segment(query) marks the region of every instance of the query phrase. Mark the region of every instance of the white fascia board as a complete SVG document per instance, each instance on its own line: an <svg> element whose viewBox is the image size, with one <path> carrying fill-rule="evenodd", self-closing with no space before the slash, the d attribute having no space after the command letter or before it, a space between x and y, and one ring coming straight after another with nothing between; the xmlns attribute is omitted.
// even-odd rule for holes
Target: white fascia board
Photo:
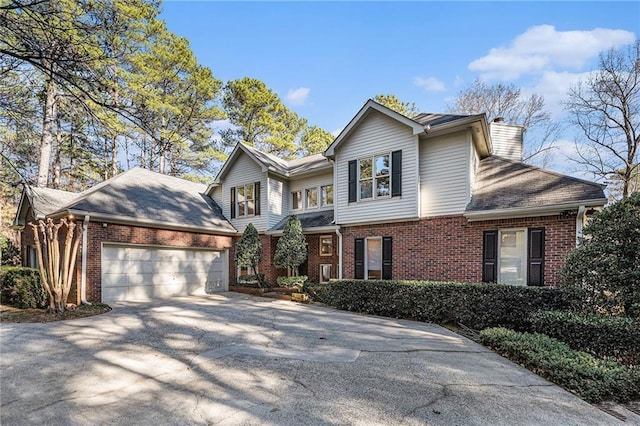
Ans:
<svg viewBox="0 0 640 426"><path fill-rule="evenodd" d="M580 206L591 207L599 207L605 205L607 200L603 199L596 199L558 204L549 206L518 208L502 209L473 212L466 212L462 215L467 218L469 222L476 221L515 218L520 218L542 216L555 215L567 210L578 210Z"/></svg>
<svg viewBox="0 0 640 426"><path fill-rule="evenodd" d="M371 110L375 110L412 128L412 134L417 135L425 132L424 126L403 115L396 112L370 99L369 99L336 138L330 146L325 150L323 154L325 157L332 158L335 156L335 150L351 133L368 114Z"/></svg>
<svg viewBox="0 0 640 426"><path fill-rule="evenodd" d="M192 226L165 222L159 222L143 219L137 219L125 216L101 214L78 210L71 209L58 212L50 217L54 218L69 217L83 217L88 214L92 222L101 222L151 228L173 230L198 233L233 236L238 234L238 231L222 230L205 227Z"/></svg>

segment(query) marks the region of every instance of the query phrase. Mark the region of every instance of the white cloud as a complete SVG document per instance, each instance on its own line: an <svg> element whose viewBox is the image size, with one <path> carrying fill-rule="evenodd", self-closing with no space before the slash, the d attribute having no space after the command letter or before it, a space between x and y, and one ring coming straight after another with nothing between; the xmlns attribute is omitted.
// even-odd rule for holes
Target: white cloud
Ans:
<svg viewBox="0 0 640 426"><path fill-rule="evenodd" d="M570 88L574 86L581 80L587 77L590 73L578 73L549 71L545 71L537 81L531 86L525 86L521 88L521 93L525 98L534 94L543 96L545 103L545 109L553 115L557 117L564 112L564 108L562 102L567 100L567 94Z"/></svg>
<svg viewBox="0 0 640 426"><path fill-rule="evenodd" d="M414 84L419 87L421 87L427 91L445 91L446 89L444 83L434 77L429 77L425 78L421 77L414 77Z"/></svg>
<svg viewBox="0 0 640 426"><path fill-rule="evenodd" d="M286 102L293 106L301 106L305 104L308 97L311 89L305 87L301 87L296 89L290 89L287 94L285 98Z"/></svg>
<svg viewBox="0 0 640 426"><path fill-rule="evenodd" d="M589 60L595 57L601 52L610 48L616 48L633 42L636 38L635 34L630 31L599 28L588 31L557 31L554 26L548 25L532 26L512 41L508 47L492 48L487 55L475 60L469 64L469 70L481 72L484 79L515 80L525 74L541 72L545 70L560 68L578 70L582 69Z"/></svg>

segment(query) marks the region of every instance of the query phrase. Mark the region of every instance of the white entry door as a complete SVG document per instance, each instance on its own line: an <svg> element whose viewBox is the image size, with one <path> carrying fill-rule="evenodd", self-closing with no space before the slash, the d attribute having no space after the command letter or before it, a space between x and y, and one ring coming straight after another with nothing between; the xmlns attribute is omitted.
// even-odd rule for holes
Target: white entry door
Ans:
<svg viewBox="0 0 640 426"><path fill-rule="evenodd" d="M102 248L102 302L145 300L153 298L166 298L179 295L203 294L228 290L227 252L223 250L212 250L198 249L104 244Z"/></svg>

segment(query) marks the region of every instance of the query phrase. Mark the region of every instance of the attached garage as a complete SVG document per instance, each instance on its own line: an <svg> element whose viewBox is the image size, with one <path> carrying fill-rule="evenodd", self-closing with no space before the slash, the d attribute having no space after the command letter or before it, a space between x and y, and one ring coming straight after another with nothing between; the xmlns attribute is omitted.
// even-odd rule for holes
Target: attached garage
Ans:
<svg viewBox="0 0 640 426"><path fill-rule="evenodd" d="M102 302L145 300L153 298L169 298L173 296L199 294L228 291L228 251L210 249L106 244L102 246Z"/></svg>

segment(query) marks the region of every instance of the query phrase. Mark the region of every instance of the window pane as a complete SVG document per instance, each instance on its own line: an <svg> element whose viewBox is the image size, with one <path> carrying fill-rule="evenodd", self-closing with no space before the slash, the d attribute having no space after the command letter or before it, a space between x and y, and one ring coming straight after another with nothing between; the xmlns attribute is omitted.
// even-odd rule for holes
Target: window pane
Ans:
<svg viewBox="0 0 640 426"><path fill-rule="evenodd" d="M389 181L389 177L388 176L386 177L376 178L376 196L388 196L390 193Z"/></svg>
<svg viewBox="0 0 640 426"><path fill-rule="evenodd" d="M254 186L252 185L246 185L245 190L245 196L247 200L253 200L254 198L253 194Z"/></svg>
<svg viewBox="0 0 640 426"><path fill-rule="evenodd" d="M332 237L321 237L320 240L320 255L323 256L329 256L333 253L332 246Z"/></svg>
<svg viewBox="0 0 640 426"><path fill-rule="evenodd" d="M245 190L244 192L244 186L239 186L241 187L237 187L237 201L240 202L244 201L245 197L244 199Z"/></svg>
<svg viewBox="0 0 640 426"><path fill-rule="evenodd" d="M245 216L245 203L243 202L239 202L238 205L238 216Z"/></svg>
<svg viewBox="0 0 640 426"><path fill-rule="evenodd" d="M526 273L526 259L525 230L516 230L512 231L500 231L500 243L499 276L498 282L506 284L519 285L526 285L525 275Z"/></svg>
<svg viewBox="0 0 640 426"><path fill-rule="evenodd" d="M255 213L254 201L251 200L246 202L247 206L247 215L254 215Z"/></svg>
<svg viewBox="0 0 640 426"><path fill-rule="evenodd" d="M301 192L299 191L297 191L292 193L292 204L293 204L292 208L295 209L300 209L302 208L301 201Z"/></svg>
<svg viewBox="0 0 640 426"><path fill-rule="evenodd" d="M306 192L306 207L309 208L317 207L318 198L317 197L317 190L318 189L315 188L311 189L307 189Z"/></svg>
<svg viewBox="0 0 640 426"><path fill-rule="evenodd" d="M360 179L364 179L371 178L372 176L372 160L370 159L363 159L359 161L360 167Z"/></svg>
<svg viewBox="0 0 640 426"><path fill-rule="evenodd" d="M331 277L331 273L332 265L330 264L321 264L320 267L320 282L322 283L327 282L329 281Z"/></svg>
<svg viewBox="0 0 640 426"><path fill-rule="evenodd" d="M367 275L366 275L368 279L381 279L382 265L382 240L377 238L373 239L366 239L367 247Z"/></svg>
<svg viewBox="0 0 640 426"><path fill-rule="evenodd" d="M333 204L333 185L328 185L326 186L322 186L321 189L321 204L324 206Z"/></svg>
<svg viewBox="0 0 640 426"><path fill-rule="evenodd" d="M360 181L360 199L363 199L372 198L372 179L368 179L370 180L366 180Z"/></svg>
<svg viewBox="0 0 640 426"><path fill-rule="evenodd" d="M384 156L379 156L375 157L375 170L376 176L388 176L389 174L389 155L382 155Z"/></svg>

